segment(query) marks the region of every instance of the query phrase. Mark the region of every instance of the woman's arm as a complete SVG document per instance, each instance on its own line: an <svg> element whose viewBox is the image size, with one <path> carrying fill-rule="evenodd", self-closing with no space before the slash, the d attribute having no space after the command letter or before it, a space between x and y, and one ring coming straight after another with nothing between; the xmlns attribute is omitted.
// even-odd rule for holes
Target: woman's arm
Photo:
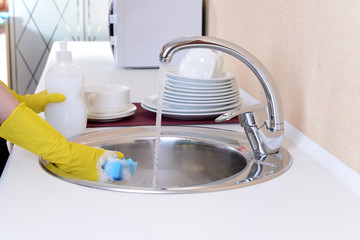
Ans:
<svg viewBox="0 0 360 240"><path fill-rule="evenodd" d="M19 104L19 103L15 97L6 89L6 87L1 84L0 85L0 124L2 124L11 114Z"/></svg>

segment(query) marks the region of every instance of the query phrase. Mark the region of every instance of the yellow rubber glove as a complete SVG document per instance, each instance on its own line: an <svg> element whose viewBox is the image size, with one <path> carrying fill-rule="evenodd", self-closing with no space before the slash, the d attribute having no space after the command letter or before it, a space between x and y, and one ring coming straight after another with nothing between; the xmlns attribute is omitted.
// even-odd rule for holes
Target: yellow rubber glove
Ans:
<svg viewBox="0 0 360 240"><path fill-rule="evenodd" d="M34 112L39 113L44 111L45 109L46 104L50 103L54 103L61 102L65 100L65 96L61 94L58 93L48 94L46 90L43 91L39 93L31 95L30 94L24 95L26 96L19 95L15 92L7 87L3 82L1 82L12 94L20 103L24 102L26 106L33 110Z"/></svg>
<svg viewBox="0 0 360 240"><path fill-rule="evenodd" d="M27 107L22 102L4 122L0 127L0 136L5 139L21 147L42 157L50 162L66 173L74 177L94 181L107 181L106 174L102 168L105 163L108 156L116 154L120 160L125 156L122 153L109 151L76 143L70 142L43 119Z"/></svg>

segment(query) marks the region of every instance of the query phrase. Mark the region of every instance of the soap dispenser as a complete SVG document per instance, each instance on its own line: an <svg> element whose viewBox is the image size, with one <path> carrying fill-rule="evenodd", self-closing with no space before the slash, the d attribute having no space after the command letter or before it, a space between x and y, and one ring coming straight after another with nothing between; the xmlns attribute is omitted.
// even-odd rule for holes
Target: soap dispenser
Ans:
<svg viewBox="0 0 360 240"><path fill-rule="evenodd" d="M85 130L87 121L87 115L86 106L82 95L84 87L84 76L79 66L75 65L72 61L72 53L67 50L67 39L64 39L60 44L60 50L56 54L56 62L47 72L45 76L45 86L48 93L59 93L64 95L65 99L63 102L47 104L45 110L45 120L49 123L63 135L67 138L81 134Z"/></svg>

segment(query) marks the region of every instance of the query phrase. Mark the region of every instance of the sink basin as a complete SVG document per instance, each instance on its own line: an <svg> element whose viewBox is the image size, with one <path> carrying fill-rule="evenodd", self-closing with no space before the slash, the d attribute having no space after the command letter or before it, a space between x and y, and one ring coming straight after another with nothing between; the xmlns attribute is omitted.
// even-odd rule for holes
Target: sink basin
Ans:
<svg viewBox="0 0 360 240"><path fill-rule="evenodd" d="M154 126L145 126L141 127L113 128L90 133L71 139L71 141L111 150L121 151L126 157L138 162L138 167L133 178L128 182L105 183L95 182L76 178L57 169L48 169L46 162L40 158L40 164L45 171L54 176L68 182L94 188L125 192L148 193L196 193L234 189L266 181L282 174L290 167L292 161L290 155L285 149L281 148L279 153L270 155L263 160L254 160L251 148L245 135L238 132L210 128L182 126L162 126L162 132L160 144L160 151L158 184L157 188L153 189L153 161L156 131Z"/></svg>

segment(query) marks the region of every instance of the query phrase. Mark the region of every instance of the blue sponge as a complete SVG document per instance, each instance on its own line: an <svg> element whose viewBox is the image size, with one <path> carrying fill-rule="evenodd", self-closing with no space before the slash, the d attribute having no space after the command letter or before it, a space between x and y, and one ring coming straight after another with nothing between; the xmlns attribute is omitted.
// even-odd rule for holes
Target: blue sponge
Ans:
<svg viewBox="0 0 360 240"><path fill-rule="evenodd" d="M130 180L132 176L134 176L135 171L138 163L137 162L133 162L132 159L125 159L109 158L105 163L102 168L106 171L105 172L111 180L116 181L126 181Z"/></svg>

